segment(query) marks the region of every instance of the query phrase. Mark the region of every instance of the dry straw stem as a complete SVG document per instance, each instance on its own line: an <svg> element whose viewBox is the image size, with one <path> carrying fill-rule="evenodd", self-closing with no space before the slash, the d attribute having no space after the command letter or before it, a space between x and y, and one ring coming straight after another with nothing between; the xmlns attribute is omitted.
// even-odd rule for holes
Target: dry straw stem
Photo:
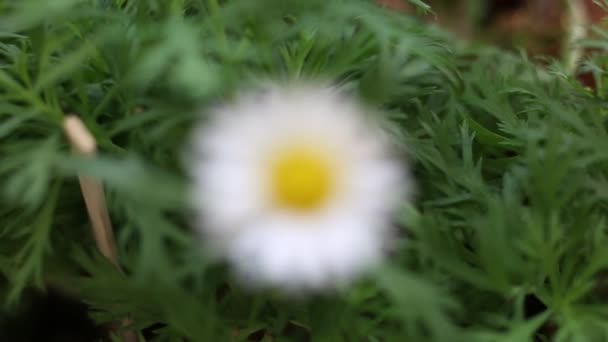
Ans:
<svg viewBox="0 0 608 342"><path fill-rule="evenodd" d="M79 176L81 190L92 226L93 232L98 249L120 272L121 270L118 260L117 249L110 218L105 200L104 190L102 184L97 180L84 176ZM64 120L64 130L70 142L76 153L93 158L96 154L97 149L95 140L93 136L80 119L74 115L68 115ZM131 331L125 331L123 334L123 341L136 342L138 339L135 333ZM123 326L127 326L131 324L131 320L128 318L123 319Z"/></svg>
<svg viewBox="0 0 608 342"><path fill-rule="evenodd" d="M87 208L97 246L101 253L119 269L116 246L112 227L105 200L104 190L101 184L96 180L83 176L79 176L81 189ZM94 157L96 153L96 142L94 138L79 118L73 115L68 115L64 121L64 129L69 140L76 152L85 156Z"/></svg>
<svg viewBox="0 0 608 342"><path fill-rule="evenodd" d="M590 24L589 16L584 2L580 0L569 0L567 1L569 12L567 30L568 33L566 38L565 49L566 49L564 57L569 74L574 74L579 62L583 56L584 50L579 42L587 36L587 29Z"/></svg>

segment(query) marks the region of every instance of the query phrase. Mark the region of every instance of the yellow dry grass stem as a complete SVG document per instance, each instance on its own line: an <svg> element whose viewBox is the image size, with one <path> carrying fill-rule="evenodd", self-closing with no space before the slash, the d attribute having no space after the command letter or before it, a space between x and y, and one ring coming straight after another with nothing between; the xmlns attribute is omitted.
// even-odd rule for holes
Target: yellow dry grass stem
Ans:
<svg viewBox="0 0 608 342"><path fill-rule="evenodd" d="M87 209L97 247L102 254L120 271L122 271L118 261L118 256L115 239L112 226L105 199L104 189L100 182L92 178L84 176L79 176L81 190ZM80 119L74 115L69 115L64 119L63 126L66 135L72 147L76 153L93 158L95 157L97 149L95 138L93 136ZM128 330L122 333L123 340L129 342L134 342L138 341L137 335L132 331ZM123 326L127 326L131 324L130 318L125 318L122 322Z"/></svg>

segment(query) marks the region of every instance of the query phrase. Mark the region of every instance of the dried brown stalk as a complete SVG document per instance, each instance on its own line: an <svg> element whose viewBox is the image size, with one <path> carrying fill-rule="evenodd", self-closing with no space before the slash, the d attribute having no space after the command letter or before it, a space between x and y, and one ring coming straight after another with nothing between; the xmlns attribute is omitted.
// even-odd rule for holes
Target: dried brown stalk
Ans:
<svg viewBox="0 0 608 342"><path fill-rule="evenodd" d="M118 270L122 272L121 268L118 261L118 257L115 239L105 199L104 189L100 182L92 178L84 176L79 176L81 190L87 209L96 243L99 250ZM63 127L72 147L76 153L89 157L94 158L97 150L96 142L94 137L79 118L74 115L68 115L64 120ZM137 336L134 332L129 330L122 334L123 340L129 342L138 342ZM131 324L129 317L122 320L123 326L127 326Z"/></svg>

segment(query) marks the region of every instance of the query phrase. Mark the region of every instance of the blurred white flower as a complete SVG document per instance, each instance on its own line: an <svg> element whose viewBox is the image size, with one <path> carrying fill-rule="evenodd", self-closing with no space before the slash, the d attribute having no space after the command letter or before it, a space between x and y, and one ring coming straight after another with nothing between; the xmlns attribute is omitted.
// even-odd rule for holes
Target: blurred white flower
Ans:
<svg viewBox="0 0 608 342"><path fill-rule="evenodd" d="M194 181L194 202L199 212L197 226L207 239L207 243L229 261L247 284L277 287L289 290L310 290L336 286L352 279L381 260L391 236L390 220L393 213L402 200L407 199L411 185L402 161L393 158L386 137L357 102L339 93L336 88L291 85L273 87L264 92L242 96L232 103L211 111L209 120L195 130L191 171Z"/></svg>

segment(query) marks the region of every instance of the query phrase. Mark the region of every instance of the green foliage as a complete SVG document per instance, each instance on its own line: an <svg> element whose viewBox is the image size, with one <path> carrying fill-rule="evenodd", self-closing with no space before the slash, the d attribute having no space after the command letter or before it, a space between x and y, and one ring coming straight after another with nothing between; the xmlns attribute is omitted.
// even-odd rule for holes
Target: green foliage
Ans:
<svg viewBox="0 0 608 342"><path fill-rule="evenodd" d="M499 51L462 47L449 36L410 17L390 13L367 1L219 0L0 0L0 272L8 285L3 300L8 311L18 303L24 288L51 286L63 289L91 305L91 313L100 324L130 316L137 330L159 323L156 340L235 341L261 331L275 340L460 341L529 341L533 340L600 341L608 340L608 307L606 300L608 177L608 134L606 122L605 64L594 60L585 64L600 82L597 91L586 90L556 64L543 70L524 58ZM289 79L318 76L347 86L384 112L388 128L413 164L419 193L413 206L404 207L398 223L408 237L389 264L355 286L330 295L294 300L275 293L250 293L238 288L223 265L207 260L189 226L188 180L179 161L190 128L207 106L228 97L237 90L266 78ZM77 182L79 172L104 181L125 274L121 274L96 253ZM95 160L72 157L61 131L61 118L71 112L78 113L97 138L101 152ZM531 314L524 302L535 297L547 307ZM606 35L594 43L605 49Z"/></svg>

